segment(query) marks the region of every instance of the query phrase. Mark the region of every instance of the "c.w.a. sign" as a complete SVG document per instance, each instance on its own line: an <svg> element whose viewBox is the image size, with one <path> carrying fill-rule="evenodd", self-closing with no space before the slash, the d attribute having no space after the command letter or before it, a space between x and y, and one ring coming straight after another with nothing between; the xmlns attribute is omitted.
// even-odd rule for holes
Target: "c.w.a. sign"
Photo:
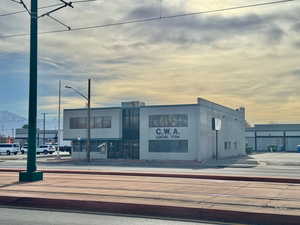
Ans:
<svg viewBox="0 0 300 225"><path fill-rule="evenodd" d="M176 128L156 128L155 131L155 138L180 138L180 131Z"/></svg>

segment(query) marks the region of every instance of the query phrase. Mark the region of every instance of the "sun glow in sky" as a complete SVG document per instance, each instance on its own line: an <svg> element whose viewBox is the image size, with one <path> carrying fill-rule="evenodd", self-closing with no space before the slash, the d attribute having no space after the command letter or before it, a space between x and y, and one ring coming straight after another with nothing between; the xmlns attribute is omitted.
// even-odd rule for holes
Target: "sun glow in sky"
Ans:
<svg viewBox="0 0 300 225"><path fill-rule="evenodd" d="M40 35L39 40L39 110L56 114L57 104L58 80L86 92L87 78L92 78L92 98L93 106L105 106L118 105L125 100L140 100L150 104L167 104L194 103L197 96L235 108L242 106L246 107L247 120L253 123L266 123L270 122L287 123L300 123L300 118L297 113L300 109L299 97L300 93L299 83L300 79L299 53L300 45L300 1L288 3L176 18L172 19L89 30ZM258 3L267 2L262 0L209 0L205 1L195 0L163 0L160 8L160 0L124 0L102 1L74 4L74 9L66 8L52 15L73 28L111 23L158 16L212 10ZM28 101L28 85L29 37L1 38L5 34L29 33L29 16L25 13L0 18L0 110L7 110L27 117ZM69 90L63 90L63 108L84 107L84 101ZM44 16L39 22L40 31L64 29L65 27ZM22 6L7 0L0 0L0 14L21 10ZM59 0L39 0L39 7L59 3ZM26 0L27 6L31 2Z"/></svg>

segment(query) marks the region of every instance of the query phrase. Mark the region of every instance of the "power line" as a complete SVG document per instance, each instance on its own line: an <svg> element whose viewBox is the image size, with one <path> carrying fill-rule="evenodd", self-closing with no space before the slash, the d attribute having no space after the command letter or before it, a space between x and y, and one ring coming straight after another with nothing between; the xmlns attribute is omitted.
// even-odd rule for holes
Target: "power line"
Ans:
<svg viewBox="0 0 300 225"><path fill-rule="evenodd" d="M60 33L70 31L78 31L92 29L109 27L116 26L131 24L139 23L152 22L150 21L164 20L182 17L192 16L196 15L213 13L218 12L230 11L235 10L249 8L262 6L292 2L299 1L297 0L278 0L280 1L276 1L261 3L253 4L241 6L232 7L219 9L204 11L188 13L179 14L167 16L152 17L150 18L139 19L127 21L122 21L120 22L97 25L82 27L73 28L70 30L62 29L64 30L56 30L41 32L38 34L43 34ZM9 38L16 37L29 36L29 34L23 34L25 33L21 34L14 34L10 35L0 36L0 40L2 38Z"/></svg>
<svg viewBox="0 0 300 225"><path fill-rule="evenodd" d="M24 7L26 12L30 15L30 12L27 6L23 1L24 0L18 0L20 1L14 0L10 0L10 1L20 4Z"/></svg>
<svg viewBox="0 0 300 225"><path fill-rule="evenodd" d="M71 27L62 22L56 18L52 16L49 14L45 15L48 16L50 18L63 26L64 26L69 30L71 30Z"/></svg>
<svg viewBox="0 0 300 225"><path fill-rule="evenodd" d="M0 14L0 17L14 15L24 13L28 11L26 10L19 10L21 11L10 12L2 14ZM44 6L38 8L40 11L40 9L44 9L60 6L64 5L64 3L59 3L55 4ZM72 4L82 3L87 2L100 1L98 0L79 0L77 1L72 1ZM17 3L19 3L18 1Z"/></svg>

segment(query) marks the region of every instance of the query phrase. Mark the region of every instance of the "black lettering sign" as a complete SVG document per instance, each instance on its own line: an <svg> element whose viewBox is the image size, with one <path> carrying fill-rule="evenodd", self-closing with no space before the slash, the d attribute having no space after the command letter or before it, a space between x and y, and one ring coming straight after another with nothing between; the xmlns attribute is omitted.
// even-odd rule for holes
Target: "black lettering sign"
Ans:
<svg viewBox="0 0 300 225"><path fill-rule="evenodd" d="M155 131L155 137L158 138L180 138L180 133L177 128L162 128L164 129L160 128L156 128Z"/></svg>
<svg viewBox="0 0 300 225"><path fill-rule="evenodd" d="M161 130L162 129L158 128L155 130L156 134L156 135L160 136L161 134Z"/></svg>
<svg viewBox="0 0 300 225"><path fill-rule="evenodd" d="M170 128L164 128L164 133L165 135L169 135L170 133Z"/></svg>

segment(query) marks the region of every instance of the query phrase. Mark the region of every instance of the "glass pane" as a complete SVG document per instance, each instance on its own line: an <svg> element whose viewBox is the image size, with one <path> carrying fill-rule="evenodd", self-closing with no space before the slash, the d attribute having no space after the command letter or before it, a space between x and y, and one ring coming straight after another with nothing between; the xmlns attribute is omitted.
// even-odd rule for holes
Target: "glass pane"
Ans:
<svg viewBox="0 0 300 225"><path fill-rule="evenodd" d="M149 127L188 127L188 116L184 114L172 114L170 115L150 115L149 118Z"/></svg>

